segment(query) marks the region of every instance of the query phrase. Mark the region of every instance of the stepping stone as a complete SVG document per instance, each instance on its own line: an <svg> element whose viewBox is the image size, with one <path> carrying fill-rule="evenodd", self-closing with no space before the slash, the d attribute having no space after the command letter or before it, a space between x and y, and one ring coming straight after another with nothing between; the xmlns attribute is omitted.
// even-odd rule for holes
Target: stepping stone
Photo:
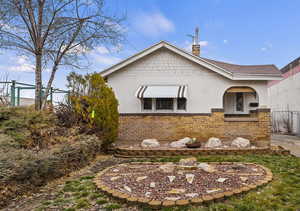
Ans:
<svg viewBox="0 0 300 211"><path fill-rule="evenodd" d="M167 176L170 182L173 182L176 177L174 176Z"/></svg>
<svg viewBox="0 0 300 211"><path fill-rule="evenodd" d="M218 178L217 181L218 182L222 183L228 179L226 178Z"/></svg>
<svg viewBox="0 0 300 211"><path fill-rule="evenodd" d="M147 178L149 176L140 176L142 177L137 177L136 182L142 181L143 180Z"/></svg>
<svg viewBox="0 0 300 211"><path fill-rule="evenodd" d="M155 182L151 182L150 185L151 188L155 188L156 185Z"/></svg>
<svg viewBox="0 0 300 211"><path fill-rule="evenodd" d="M194 178L194 174L187 174L185 175L188 183L191 184L193 183Z"/></svg>
<svg viewBox="0 0 300 211"><path fill-rule="evenodd" d="M171 190L167 192L170 194L180 194L185 193L186 190L184 189L179 189L173 188L175 189L171 189Z"/></svg>
<svg viewBox="0 0 300 211"><path fill-rule="evenodd" d="M130 187L126 186L124 186L124 189L129 192L131 193L132 191Z"/></svg>

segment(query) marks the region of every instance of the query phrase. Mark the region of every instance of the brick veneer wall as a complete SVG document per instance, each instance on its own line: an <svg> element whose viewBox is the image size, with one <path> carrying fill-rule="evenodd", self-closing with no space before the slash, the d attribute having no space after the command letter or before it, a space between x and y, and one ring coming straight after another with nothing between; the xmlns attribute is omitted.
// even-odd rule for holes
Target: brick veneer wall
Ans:
<svg viewBox="0 0 300 211"><path fill-rule="evenodd" d="M129 140L132 141L140 141L149 138L155 138L164 141L174 141L186 137L195 137L199 140L204 141L211 137L217 137L225 141L230 141L237 137L242 137L247 138L258 146L269 146L271 129L270 122L270 109L258 109L256 118L251 118L246 121L238 118L235 122L233 119L224 118L224 113L223 109L212 109L212 112L208 114L131 114L120 114L119 139L123 141Z"/></svg>

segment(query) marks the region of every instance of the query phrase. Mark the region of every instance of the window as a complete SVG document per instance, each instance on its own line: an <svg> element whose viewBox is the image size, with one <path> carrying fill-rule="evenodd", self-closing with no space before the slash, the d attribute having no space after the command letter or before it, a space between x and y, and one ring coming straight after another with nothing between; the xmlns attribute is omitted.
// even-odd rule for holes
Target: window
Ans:
<svg viewBox="0 0 300 211"><path fill-rule="evenodd" d="M156 101L156 110L173 110L174 105L174 101L173 98L157 98Z"/></svg>
<svg viewBox="0 0 300 211"><path fill-rule="evenodd" d="M177 98L177 110L186 110L186 98Z"/></svg>
<svg viewBox="0 0 300 211"><path fill-rule="evenodd" d="M152 98L144 98L143 101L143 109L146 110L152 110Z"/></svg>
<svg viewBox="0 0 300 211"><path fill-rule="evenodd" d="M236 111L238 111L243 112L244 110L244 100L243 93L236 93Z"/></svg>

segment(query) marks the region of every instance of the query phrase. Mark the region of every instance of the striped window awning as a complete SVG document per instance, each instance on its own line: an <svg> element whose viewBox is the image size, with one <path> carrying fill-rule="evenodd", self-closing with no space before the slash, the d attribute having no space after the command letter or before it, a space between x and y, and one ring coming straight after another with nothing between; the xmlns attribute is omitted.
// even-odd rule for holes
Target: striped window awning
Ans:
<svg viewBox="0 0 300 211"><path fill-rule="evenodd" d="M187 96L187 86L183 85L144 85L139 87L135 94L137 98L186 98Z"/></svg>

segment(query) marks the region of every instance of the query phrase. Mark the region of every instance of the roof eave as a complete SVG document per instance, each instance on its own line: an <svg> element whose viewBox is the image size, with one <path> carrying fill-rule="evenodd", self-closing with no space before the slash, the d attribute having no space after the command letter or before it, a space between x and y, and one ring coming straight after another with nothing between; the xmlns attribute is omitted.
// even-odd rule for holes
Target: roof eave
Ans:
<svg viewBox="0 0 300 211"><path fill-rule="evenodd" d="M234 74L232 81L233 80L281 80L284 78L280 75L263 74Z"/></svg>

